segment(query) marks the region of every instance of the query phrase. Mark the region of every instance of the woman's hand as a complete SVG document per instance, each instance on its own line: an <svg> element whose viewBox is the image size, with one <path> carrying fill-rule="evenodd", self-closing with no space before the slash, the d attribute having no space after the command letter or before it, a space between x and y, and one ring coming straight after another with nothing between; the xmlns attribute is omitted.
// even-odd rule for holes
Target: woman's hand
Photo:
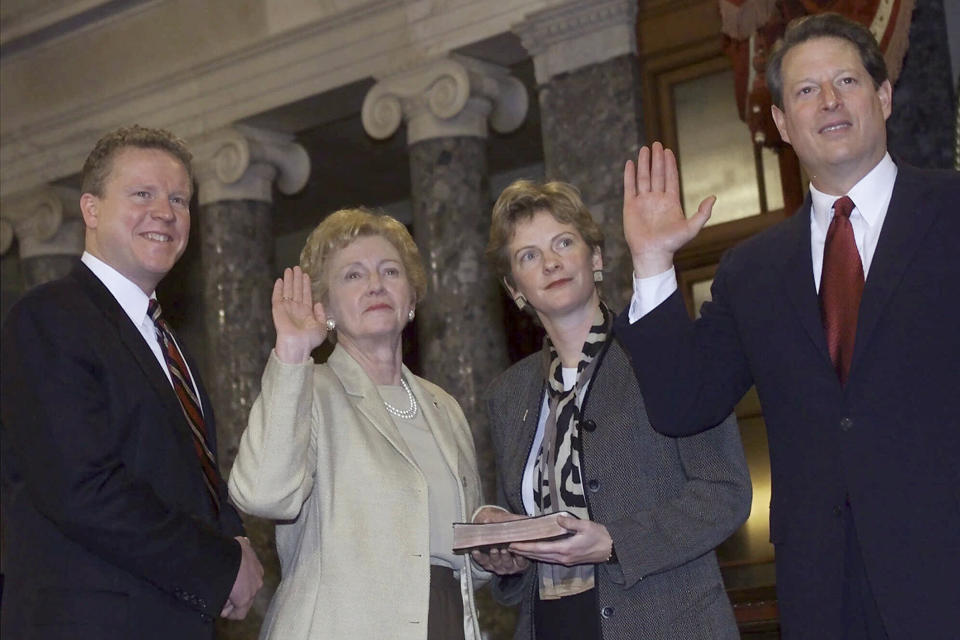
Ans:
<svg viewBox="0 0 960 640"><path fill-rule="evenodd" d="M529 562L526 558L512 553L505 547L492 547L485 552L478 550L473 550L470 555L474 561L483 568L498 575L510 575L520 573L526 570L529 566Z"/></svg>
<svg viewBox="0 0 960 640"><path fill-rule="evenodd" d="M501 547L493 547L486 551L475 550L471 552L471 556L475 562L488 571L501 575L509 575L524 572L529 566L529 561L525 558L511 553L506 546ZM521 519L525 516L513 514L499 507L491 506L484 506L474 515L473 523L483 523L500 522Z"/></svg>
<svg viewBox="0 0 960 640"><path fill-rule="evenodd" d="M289 363L302 363L308 359L313 349L323 343L327 336L326 319L322 303L313 304L310 277L298 267L284 269L283 277L276 280L272 295L272 314L277 336L275 350L280 360Z"/></svg>
<svg viewBox="0 0 960 640"><path fill-rule="evenodd" d="M512 543L508 548L512 553L535 561L568 566L603 563L610 558L613 545L612 538L604 525L587 520L568 517L560 517L556 520L562 527L574 533L573 535L559 540L536 542Z"/></svg>

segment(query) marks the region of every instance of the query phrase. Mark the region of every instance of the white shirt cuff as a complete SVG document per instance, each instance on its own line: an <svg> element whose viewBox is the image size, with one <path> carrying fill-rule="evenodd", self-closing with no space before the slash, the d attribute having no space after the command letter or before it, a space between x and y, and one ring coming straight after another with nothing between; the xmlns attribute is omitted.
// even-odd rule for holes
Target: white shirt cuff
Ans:
<svg viewBox="0 0 960 640"><path fill-rule="evenodd" d="M644 278L637 278L634 273L633 280L633 293L628 314L628 318L631 324L648 314L673 294L678 287L675 268L671 267L670 269L659 274Z"/></svg>

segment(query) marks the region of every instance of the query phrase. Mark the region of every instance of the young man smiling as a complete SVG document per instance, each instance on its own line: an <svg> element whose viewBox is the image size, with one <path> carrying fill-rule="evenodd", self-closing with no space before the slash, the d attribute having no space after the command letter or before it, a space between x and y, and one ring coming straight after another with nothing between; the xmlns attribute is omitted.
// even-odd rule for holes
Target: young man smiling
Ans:
<svg viewBox="0 0 960 640"><path fill-rule="evenodd" d="M3 638L60 639L147 638L156 640L213 638L215 617L244 618L262 581L262 570L216 469L216 437L211 405L194 367L159 314L153 290L181 256L188 242L192 186L190 155L183 143L164 131L131 126L103 136L85 162L80 204L86 231L83 261L67 277L30 290L11 310L3 328L2 369L3 502L5 535L5 580L0 634Z"/></svg>

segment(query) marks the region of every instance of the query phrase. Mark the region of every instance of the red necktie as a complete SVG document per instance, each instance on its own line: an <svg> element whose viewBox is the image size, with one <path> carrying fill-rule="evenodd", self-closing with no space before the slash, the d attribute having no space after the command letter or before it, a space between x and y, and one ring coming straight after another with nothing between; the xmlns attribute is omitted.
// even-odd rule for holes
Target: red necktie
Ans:
<svg viewBox="0 0 960 640"><path fill-rule="evenodd" d="M149 299L148 312L155 324L158 340L162 348L173 385L191 432L193 444L202 468L204 480L215 509L219 513L220 499L217 490L220 479L213 454L207 443L205 422L200 406L200 402L182 354L179 349L168 324L163 320L159 303L154 299Z"/></svg>
<svg viewBox="0 0 960 640"><path fill-rule="evenodd" d="M856 246L853 230L849 217L855 205L847 195L834 202L834 214L826 235L820 289L821 316L831 359L841 383L846 384L853 353L859 306L864 285L864 275L861 259Z"/></svg>

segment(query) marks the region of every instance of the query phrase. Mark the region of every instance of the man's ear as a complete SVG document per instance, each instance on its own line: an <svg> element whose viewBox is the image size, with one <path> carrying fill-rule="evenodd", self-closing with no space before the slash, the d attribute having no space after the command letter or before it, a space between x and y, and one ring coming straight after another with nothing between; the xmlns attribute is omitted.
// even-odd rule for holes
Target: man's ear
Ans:
<svg viewBox="0 0 960 640"><path fill-rule="evenodd" d="M83 193L80 199L80 207L82 216L86 227L90 229L97 229L99 209L99 199L94 195L90 193Z"/></svg>
<svg viewBox="0 0 960 640"><path fill-rule="evenodd" d="M789 144L790 142L786 129L786 117L784 112L775 105L771 105L771 115L783 141Z"/></svg>
<svg viewBox="0 0 960 640"><path fill-rule="evenodd" d="M885 120L888 119L892 111L892 86L888 78L877 89L878 96L881 103L882 110Z"/></svg>

